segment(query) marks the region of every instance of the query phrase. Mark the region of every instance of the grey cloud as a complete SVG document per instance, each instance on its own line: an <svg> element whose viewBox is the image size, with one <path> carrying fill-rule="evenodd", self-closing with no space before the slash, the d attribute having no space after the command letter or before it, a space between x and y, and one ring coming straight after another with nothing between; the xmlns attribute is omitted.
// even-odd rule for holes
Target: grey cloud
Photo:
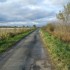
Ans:
<svg viewBox="0 0 70 70"><path fill-rule="evenodd" d="M26 22L32 21L30 22L30 25L32 25L32 23L31 22L35 21L36 23L39 23L41 25L45 24L47 21L48 18L50 18L50 17L55 15L55 12L50 11L52 12L42 11L42 10L35 10L35 11L31 11L32 10L28 11L28 9L26 9L26 12L23 10L23 12L21 11L22 13L17 13L15 16L13 15L14 17L9 17L9 16L8 17L7 16L3 18L2 19L1 21L4 21L4 22L20 22L21 21L21 22L24 22L25 21ZM17 16L18 14L19 16ZM19 16L21 16L21 18ZM43 18L45 18L44 20ZM21 25L20 23L19 25ZM40 18L40 21L39 21ZM28 23L25 23L28 24ZM6 18L7 18L7 19ZM18 24L17 24L18 25ZM38 25L38 24L37 25Z"/></svg>
<svg viewBox="0 0 70 70"><path fill-rule="evenodd" d="M51 18L51 19L54 18L57 12L63 8L57 5L57 6L50 4L52 5L45 3L47 4L42 4L44 0L0 0L1 4L0 2L0 21L3 22L21 22L19 21L24 22L26 22L27 25L29 21L32 25L34 21L35 22L36 22L41 24L41 26L43 22L45 24L47 21L48 20ZM51 2L48 0L46 0L47 3L47 1L51 3L52 1ZM2 2L6 2L2 4L1 5Z"/></svg>
<svg viewBox="0 0 70 70"><path fill-rule="evenodd" d="M42 3L44 1L42 0L20 0L25 4L23 5L27 4L34 5L38 5Z"/></svg>
<svg viewBox="0 0 70 70"><path fill-rule="evenodd" d="M6 2L8 0L0 0L0 2Z"/></svg>

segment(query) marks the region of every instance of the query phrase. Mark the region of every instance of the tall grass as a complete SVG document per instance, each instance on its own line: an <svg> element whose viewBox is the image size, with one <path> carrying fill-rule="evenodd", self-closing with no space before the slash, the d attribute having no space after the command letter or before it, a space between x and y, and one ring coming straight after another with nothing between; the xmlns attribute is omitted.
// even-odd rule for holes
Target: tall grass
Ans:
<svg viewBox="0 0 70 70"><path fill-rule="evenodd" d="M1 53L5 51L18 41L27 35L35 29L33 28L0 28L0 53Z"/></svg>
<svg viewBox="0 0 70 70"><path fill-rule="evenodd" d="M51 23L47 25L44 29L50 33L51 34L63 41L66 42L70 42L70 25L65 25L61 24L61 25L57 23L55 24Z"/></svg>
<svg viewBox="0 0 70 70"><path fill-rule="evenodd" d="M14 36L19 34L23 32L25 32L29 30L29 28L0 28L0 40L2 40L9 37L14 37Z"/></svg>
<svg viewBox="0 0 70 70"><path fill-rule="evenodd" d="M48 24L45 28L45 30L52 34L52 35L54 35L55 37L57 37L65 42L70 42L70 3L68 3L67 5L64 6L64 10L63 11L61 11L56 16L59 20L56 23L55 22L53 23ZM55 23L55 24L54 23Z"/></svg>

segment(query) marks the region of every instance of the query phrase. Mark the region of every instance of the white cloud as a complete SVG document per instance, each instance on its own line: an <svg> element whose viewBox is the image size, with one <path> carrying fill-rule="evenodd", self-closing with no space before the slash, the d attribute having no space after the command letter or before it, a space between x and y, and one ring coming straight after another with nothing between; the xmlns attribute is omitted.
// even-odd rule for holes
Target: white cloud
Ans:
<svg viewBox="0 0 70 70"><path fill-rule="evenodd" d="M50 0L52 1L48 0L0 0L0 21L8 21L12 22L16 21L17 23L17 21L22 22L28 22L26 23L27 25L29 21L33 23L34 23L34 21L38 22L36 21L40 22L40 20L43 24L43 22L47 22L47 21L52 19L55 18L56 13L60 10L62 10L63 6L63 4L67 3L69 0L59 0L61 1L55 0ZM19 24L21 24L20 22Z"/></svg>
<svg viewBox="0 0 70 70"><path fill-rule="evenodd" d="M68 0L58 0L60 1L56 0L50 0L52 1L48 0L44 0L44 2L42 3L49 5L54 5L54 6L58 5L56 6L63 5L68 2L70 1Z"/></svg>

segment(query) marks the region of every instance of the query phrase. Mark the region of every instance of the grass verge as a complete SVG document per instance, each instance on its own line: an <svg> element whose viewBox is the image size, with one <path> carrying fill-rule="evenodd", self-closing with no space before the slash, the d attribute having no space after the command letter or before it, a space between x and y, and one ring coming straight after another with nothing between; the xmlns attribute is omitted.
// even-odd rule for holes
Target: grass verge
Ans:
<svg viewBox="0 0 70 70"><path fill-rule="evenodd" d="M50 54L53 65L54 63L55 69L56 70L70 70L70 44L69 43L65 43L59 39L50 34L44 30L41 29L40 31L42 39L48 50Z"/></svg>
<svg viewBox="0 0 70 70"><path fill-rule="evenodd" d="M4 52L14 44L29 34L34 30L29 30L31 31L27 31L20 34L16 35L13 37L9 37L5 39L0 41L0 53L3 53Z"/></svg>

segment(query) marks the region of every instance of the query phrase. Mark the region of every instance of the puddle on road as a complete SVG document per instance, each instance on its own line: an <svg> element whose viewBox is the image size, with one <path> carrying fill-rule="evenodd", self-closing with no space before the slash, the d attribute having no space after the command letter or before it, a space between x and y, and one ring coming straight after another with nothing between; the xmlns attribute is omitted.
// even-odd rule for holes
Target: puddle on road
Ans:
<svg viewBox="0 0 70 70"><path fill-rule="evenodd" d="M40 54L38 55L41 55L37 61L36 59L33 65L32 65L30 70L51 70L51 64L46 60L46 56L43 48L41 48L39 52Z"/></svg>
<svg viewBox="0 0 70 70"><path fill-rule="evenodd" d="M43 60L38 60L40 61L35 61L37 62L33 65L32 66L30 70L51 70L50 66L52 66L48 63L44 63L46 62Z"/></svg>
<svg viewBox="0 0 70 70"><path fill-rule="evenodd" d="M48 61L47 59L46 61L46 56L43 48L41 47L34 47L31 53L30 54L31 56L27 58L25 66L23 69L24 70L51 70L51 66L49 62Z"/></svg>

